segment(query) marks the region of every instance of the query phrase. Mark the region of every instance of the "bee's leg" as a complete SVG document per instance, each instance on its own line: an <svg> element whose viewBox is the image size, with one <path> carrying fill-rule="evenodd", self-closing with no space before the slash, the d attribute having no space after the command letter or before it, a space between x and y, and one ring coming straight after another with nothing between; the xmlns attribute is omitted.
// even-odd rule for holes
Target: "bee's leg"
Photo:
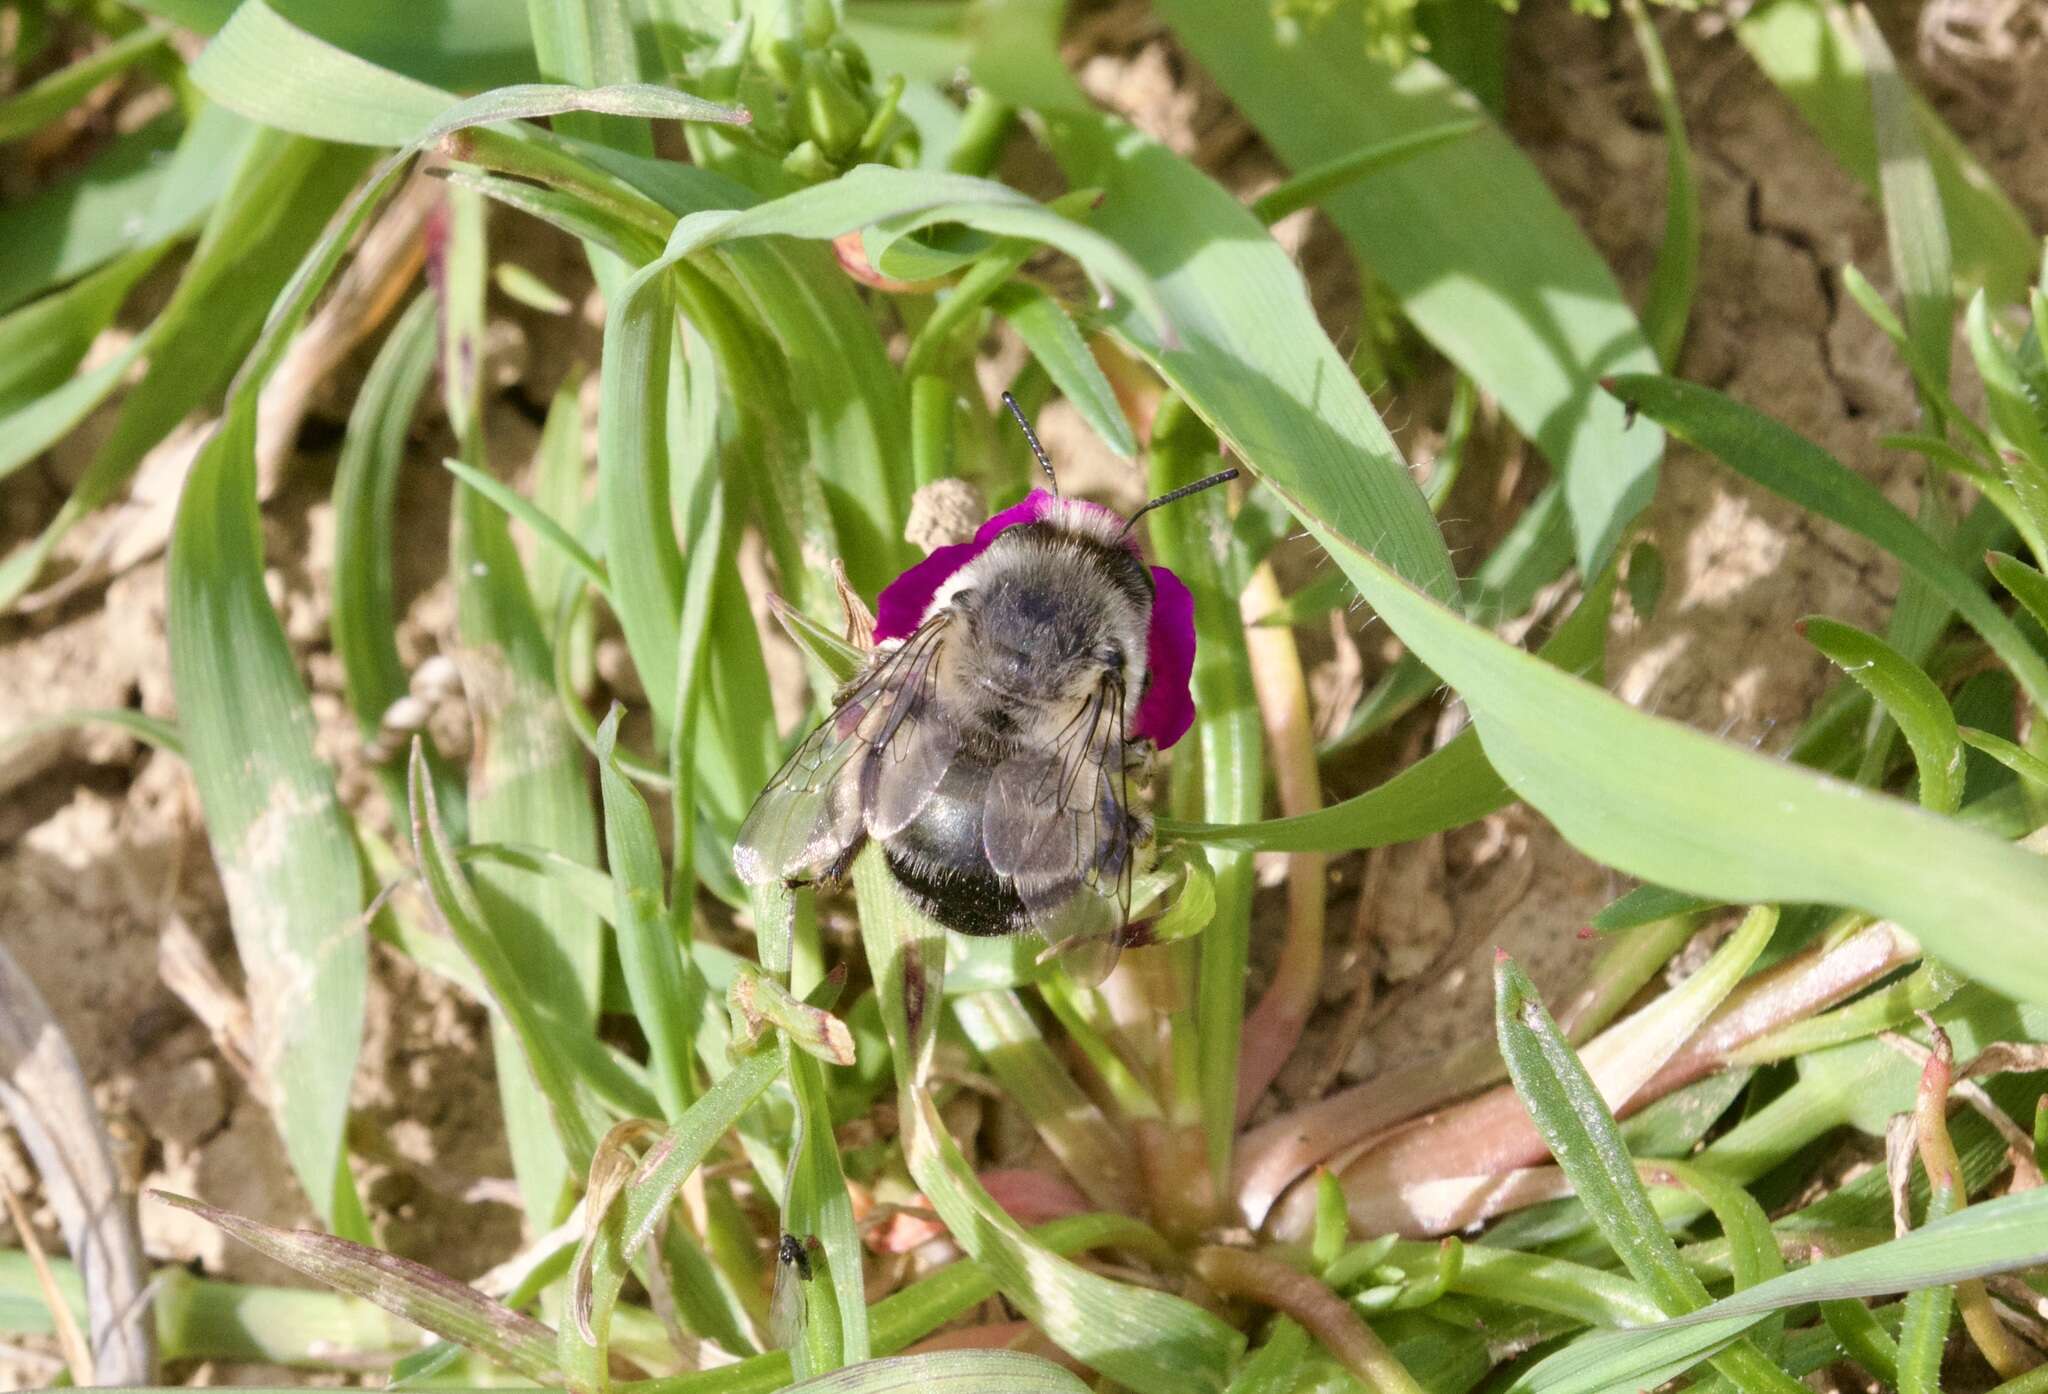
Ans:
<svg viewBox="0 0 2048 1394"><path fill-rule="evenodd" d="M867 837L863 834L854 838L848 846L828 864L819 879L834 886L842 886L850 876L854 861L867 842Z"/></svg>
<svg viewBox="0 0 2048 1394"><path fill-rule="evenodd" d="M1156 743L1148 738L1126 743L1123 748L1123 767L1125 774L1141 782L1149 780L1153 771L1157 750Z"/></svg>

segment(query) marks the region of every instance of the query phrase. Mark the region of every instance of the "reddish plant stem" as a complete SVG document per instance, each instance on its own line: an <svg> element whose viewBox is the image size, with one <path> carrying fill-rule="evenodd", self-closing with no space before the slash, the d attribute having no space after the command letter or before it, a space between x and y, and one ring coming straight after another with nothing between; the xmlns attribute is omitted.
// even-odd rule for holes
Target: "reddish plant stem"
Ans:
<svg viewBox="0 0 2048 1394"><path fill-rule="evenodd" d="M1265 1254L1218 1246L1206 1246L1194 1252L1191 1263L1197 1276L1222 1296L1247 1300L1275 1309L1294 1319L1369 1389L1382 1394L1421 1394L1420 1386L1351 1307L1321 1281Z"/></svg>
<svg viewBox="0 0 2048 1394"><path fill-rule="evenodd" d="M1295 1049L1320 991L1324 957L1327 855L1302 851L1288 855L1288 913L1286 934L1273 980L1245 1022L1240 1055L1236 1121L1241 1128ZM1256 695L1274 768L1281 814L1291 816L1317 811L1322 803L1308 698L1296 641L1288 628L1247 623L1245 638ZM1261 564L1254 572L1240 603L1247 622L1276 608L1283 599L1270 564Z"/></svg>

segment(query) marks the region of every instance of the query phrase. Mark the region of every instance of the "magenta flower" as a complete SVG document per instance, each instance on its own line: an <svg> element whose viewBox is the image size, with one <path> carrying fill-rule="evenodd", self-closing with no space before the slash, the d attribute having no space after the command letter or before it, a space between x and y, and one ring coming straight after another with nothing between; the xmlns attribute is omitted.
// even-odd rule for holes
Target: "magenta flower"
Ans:
<svg viewBox="0 0 2048 1394"><path fill-rule="evenodd" d="M1148 684L1129 720L1129 735L1134 739L1152 739L1161 750L1173 745L1189 730L1195 716L1190 684L1196 644L1193 598L1185 584L1167 567L1151 566L1155 595L1147 643ZM935 595L950 577L984 551L1003 530L1036 521L1055 498L1044 490L1034 490L1021 502L994 515L978 528L974 541L939 547L884 588L877 599L875 641L907 638L924 619Z"/></svg>

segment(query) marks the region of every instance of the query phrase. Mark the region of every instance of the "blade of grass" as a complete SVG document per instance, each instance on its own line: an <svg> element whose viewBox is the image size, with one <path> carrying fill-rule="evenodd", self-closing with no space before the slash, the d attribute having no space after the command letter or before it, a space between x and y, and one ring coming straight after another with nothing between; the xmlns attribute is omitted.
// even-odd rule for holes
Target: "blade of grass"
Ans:
<svg viewBox="0 0 2048 1394"><path fill-rule="evenodd" d="M570 1031L552 1027L536 1006L541 997L523 983L516 961L499 942L467 877L453 855L420 747L416 741L409 771L411 827L414 850L435 918L477 968L489 992L491 1006L506 1019L534 1083L547 1102L553 1124L572 1169L586 1168L603 1128L596 1109L579 1087L573 1066L563 1058Z"/></svg>
<svg viewBox="0 0 2048 1394"><path fill-rule="evenodd" d="M1665 219L1663 232L1641 316L1643 332L1666 371L1675 370L1683 343L1697 282L1701 240L1699 191L1693 169L1685 122L1669 63L1649 12L1639 0L1624 0L1624 9L1642 59L1665 139L1666 161Z"/></svg>
<svg viewBox="0 0 2048 1394"><path fill-rule="evenodd" d="M1467 728L1438 749L1372 789L1313 813L1233 825L1195 824L1160 818L1160 835L1200 844L1213 842L1265 850L1332 852L1391 845L1468 823L1511 802L1514 795L1487 762L1477 731ZM1539 651L1539 656L1565 671L1598 677L1615 580L1611 571L1580 603Z"/></svg>
<svg viewBox="0 0 2048 1394"><path fill-rule="evenodd" d="M271 297L316 239L362 169L358 154L275 133L263 133L253 141L215 210L170 303L146 333L149 369L124 398L112 431L93 456L78 484L43 532L0 562L0 609L27 591L58 543L81 518L117 495L147 454L192 410L212 403L251 346Z"/></svg>
<svg viewBox="0 0 2048 1394"><path fill-rule="evenodd" d="M196 459L181 498L168 561L168 627L173 680L183 717L181 733L223 881L255 1025L255 1065L269 1084L286 1150L317 1214L341 1235L368 1237L345 1157L346 1100L360 1043L367 981L367 942L358 918L363 907L363 879L349 819L337 801L331 773L313 752L314 717L287 640L263 586L262 535L255 497L254 401L235 409Z"/></svg>
<svg viewBox="0 0 2048 1394"><path fill-rule="evenodd" d="M1849 8L1846 20L1868 76L1871 130L1878 158L1878 181L1894 278L1903 303L1908 350L1926 378L1946 392L1950 376L1950 347L1955 315L1949 233L1933 168L1921 141L1913 98L1869 10L1859 3ZM1923 407L1938 423L1942 416L1937 402L1923 401Z"/></svg>
<svg viewBox="0 0 2048 1394"><path fill-rule="evenodd" d="M1800 621L1798 627L1804 637L1874 697L1903 731L1919 772L1918 802L1935 813L1952 814L1961 803L1964 771L1963 747L1949 703L1932 679L1877 636L1816 615Z"/></svg>
<svg viewBox="0 0 2048 1394"><path fill-rule="evenodd" d="M1773 1312L1811 1302L1884 1295L2027 1267L2048 1259L2044 1222L2048 1215L2048 1191L2037 1189L1988 1201L1898 1239L1840 1257L1824 1259L1675 1319L1641 1330L1593 1334L1539 1362L1512 1385L1515 1394L1593 1394L1619 1387L1653 1387Z"/></svg>
<svg viewBox="0 0 2048 1394"><path fill-rule="evenodd" d="M1959 735L1965 744L1990 756L2022 778L2048 791L2048 762L2017 745L1993 734L1972 728L1963 728Z"/></svg>
<svg viewBox="0 0 2048 1394"><path fill-rule="evenodd" d="M696 1101L674 1125L651 1145L630 1178L605 1212L591 1219L572 1271L581 1275L572 1285L559 1335L558 1356L562 1369L584 1388L601 1391L608 1386L607 1350L611 1318L632 1256L641 1251L683 1184L781 1072L779 1052L762 1050L745 1057Z"/></svg>
<svg viewBox="0 0 2048 1394"><path fill-rule="evenodd" d="M1364 264L1389 287L1426 338L1490 393L1564 478L1582 572L1597 573L1654 489L1661 438L1623 433L1622 417L1599 399L1595 381L1603 374L1657 362L1610 272L1531 165L1502 131L1488 122L1470 136L1402 161L1324 199L1323 209ZM1283 41L1268 11L1233 0L1168 0L1160 9L1178 37L1291 168L1308 169L1377 141L1483 115L1474 99L1424 57L1412 57L1399 69L1358 60L1364 41L1358 10L1341 6L1318 19L1311 40Z"/></svg>
<svg viewBox="0 0 2048 1394"><path fill-rule="evenodd" d="M458 460L444 459L441 465L465 485L509 517L527 525L555 556L576 569L587 583L609 599L610 582L607 568L562 525L535 503L492 476ZM542 566L535 564L536 582L533 588L537 595L548 595L553 589L540 583Z"/></svg>
<svg viewBox="0 0 2048 1394"><path fill-rule="evenodd" d="M77 282L0 318L0 417L19 421L21 408L63 385L99 335L113 320L135 283L162 259L169 243L160 243L129 254ZM1 461L28 451L16 446ZM0 462L0 475L10 467Z"/></svg>
<svg viewBox="0 0 2048 1394"><path fill-rule="evenodd" d="M644 800L619 770L615 757L617 730L623 709L615 705L597 732L597 756L603 799L607 856L612 872L612 916L626 985L637 1020L648 1041L650 1066L665 1118L677 1122L696 1095L692 1062L699 1023L706 1008L706 988L701 976L681 953L671 930L664 895L664 874L651 815Z"/></svg>
<svg viewBox="0 0 2048 1394"><path fill-rule="evenodd" d="M142 25L0 101L0 142L16 141L59 117L83 100L97 86L121 74L166 44L170 31L163 25Z"/></svg>
<svg viewBox="0 0 2048 1394"><path fill-rule="evenodd" d="M1881 495L1875 486L1793 431L1709 389L1667 378L1627 376L1611 380L1608 389L1660 422L1676 436L1711 453L1740 474L1874 542L1931 585L1993 647L2038 704L2048 699L2048 664L2003 613L1937 543Z"/></svg>
<svg viewBox="0 0 2048 1394"><path fill-rule="evenodd" d="M455 1342L501 1366L541 1384L558 1384L563 1377L554 1357L554 1333L535 1320L487 1298L473 1288L421 1264L358 1243L310 1231L278 1229L180 1196L151 1190L149 1198L196 1215L268 1257L339 1290L367 1300L422 1329Z"/></svg>
<svg viewBox="0 0 2048 1394"><path fill-rule="evenodd" d="M1867 71L1851 28L1840 8L1814 0L1784 0L1748 11L1735 26L1735 35L1766 74L1789 98L1846 170L1869 189L1879 187L1880 159L1872 121L1872 104ZM1933 169L1958 273L1967 284L1984 285L2004 300L2017 299L2038 269L2039 245L2027 221L1947 126L1918 97L1909 95L1912 114Z"/></svg>
<svg viewBox="0 0 2048 1394"><path fill-rule="evenodd" d="M1023 339L1027 348L1106 446L1127 459L1136 456L1138 446L1116 395L1066 311L1044 291L1020 282L1013 282L995 293L990 302L993 308Z"/></svg>
<svg viewBox="0 0 2048 1394"><path fill-rule="evenodd" d="M1251 202L1250 211L1268 227L1297 210L1321 203L1332 194L1383 169L1442 145L1452 144L1485 128L1484 121L1468 117L1423 128L1369 144L1349 154L1336 157L1296 174Z"/></svg>
<svg viewBox="0 0 2048 1394"><path fill-rule="evenodd" d="M580 749L570 737L553 698L551 653L503 512L470 488L457 485L450 552L456 593L458 645L453 653L476 735L469 777L468 822L479 840L524 842L585 863L596 857L597 836ZM602 946L595 919L550 883L507 868L480 867L472 879L485 921L553 1034L594 1032ZM438 265L443 393L459 450L475 468L482 464L481 401L487 261L482 196L451 189ZM549 1100L534 1086L509 1019L494 1020L495 1056L515 1170L535 1227L552 1228L566 1210L568 1173L561 1134L549 1122Z"/></svg>
<svg viewBox="0 0 2048 1394"><path fill-rule="evenodd" d="M1203 814L1213 823L1241 823L1257 816L1264 796L1263 733L1238 599L1246 580L1229 539L1227 498L1221 489L1152 515L1151 534L1162 561L1186 579L1194 604L1197 647L1192 683L1197 718ZM1218 1195L1226 1194L1237 1119L1254 870L1250 854L1216 846L1205 852L1215 879L1215 909L1200 941L1193 1029L1198 1056L1196 1070L1208 1162ZM1162 494L1209 472L1213 436L1184 405L1168 405L1156 416L1152 434L1151 489Z"/></svg>
<svg viewBox="0 0 2048 1394"><path fill-rule="evenodd" d="M837 1318L825 1364L813 1374L870 1359L869 1317L866 1297L864 1255L832 1122L823 1065L785 1032L782 1043L785 1070L797 1107L799 1141L793 1149L790 1183L784 1198L782 1226L788 1232L816 1236L821 1243L830 1281L829 1301L836 1307Z"/></svg>
<svg viewBox="0 0 2048 1394"><path fill-rule="evenodd" d="M1668 1315L1683 1315L1708 1305L1706 1288L1685 1264L1652 1208L1599 1089L1557 1029L1525 975L1503 952L1496 964L1496 1020L1502 1053L1516 1088L1577 1193L1623 1264ZM1738 1339L1712 1359L1716 1369L1742 1390L1794 1391L1803 1387L1779 1370L1747 1339Z"/></svg>
<svg viewBox="0 0 2048 1394"><path fill-rule="evenodd" d="M343 670L344 690L364 742L377 740L385 712L409 691L408 677L396 647L397 617L394 599L394 502L412 417L435 365L436 303L429 293L415 298L390 331L356 395L332 490L336 538L346 540L336 551L329 637ZM403 777L395 770L381 771L393 810L403 807Z"/></svg>

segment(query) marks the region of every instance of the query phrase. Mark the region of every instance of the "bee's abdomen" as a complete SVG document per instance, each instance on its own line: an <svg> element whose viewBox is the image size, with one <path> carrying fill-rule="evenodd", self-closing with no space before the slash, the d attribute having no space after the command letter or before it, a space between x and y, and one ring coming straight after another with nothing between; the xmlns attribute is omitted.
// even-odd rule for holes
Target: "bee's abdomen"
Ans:
<svg viewBox="0 0 2048 1394"><path fill-rule="evenodd" d="M949 769L920 815L882 845L888 866L900 885L924 913L956 932L981 936L1015 933L1027 927L1027 911L1013 884L990 866L983 843L982 814L990 773L987 766L963 754Z"/></svg>

